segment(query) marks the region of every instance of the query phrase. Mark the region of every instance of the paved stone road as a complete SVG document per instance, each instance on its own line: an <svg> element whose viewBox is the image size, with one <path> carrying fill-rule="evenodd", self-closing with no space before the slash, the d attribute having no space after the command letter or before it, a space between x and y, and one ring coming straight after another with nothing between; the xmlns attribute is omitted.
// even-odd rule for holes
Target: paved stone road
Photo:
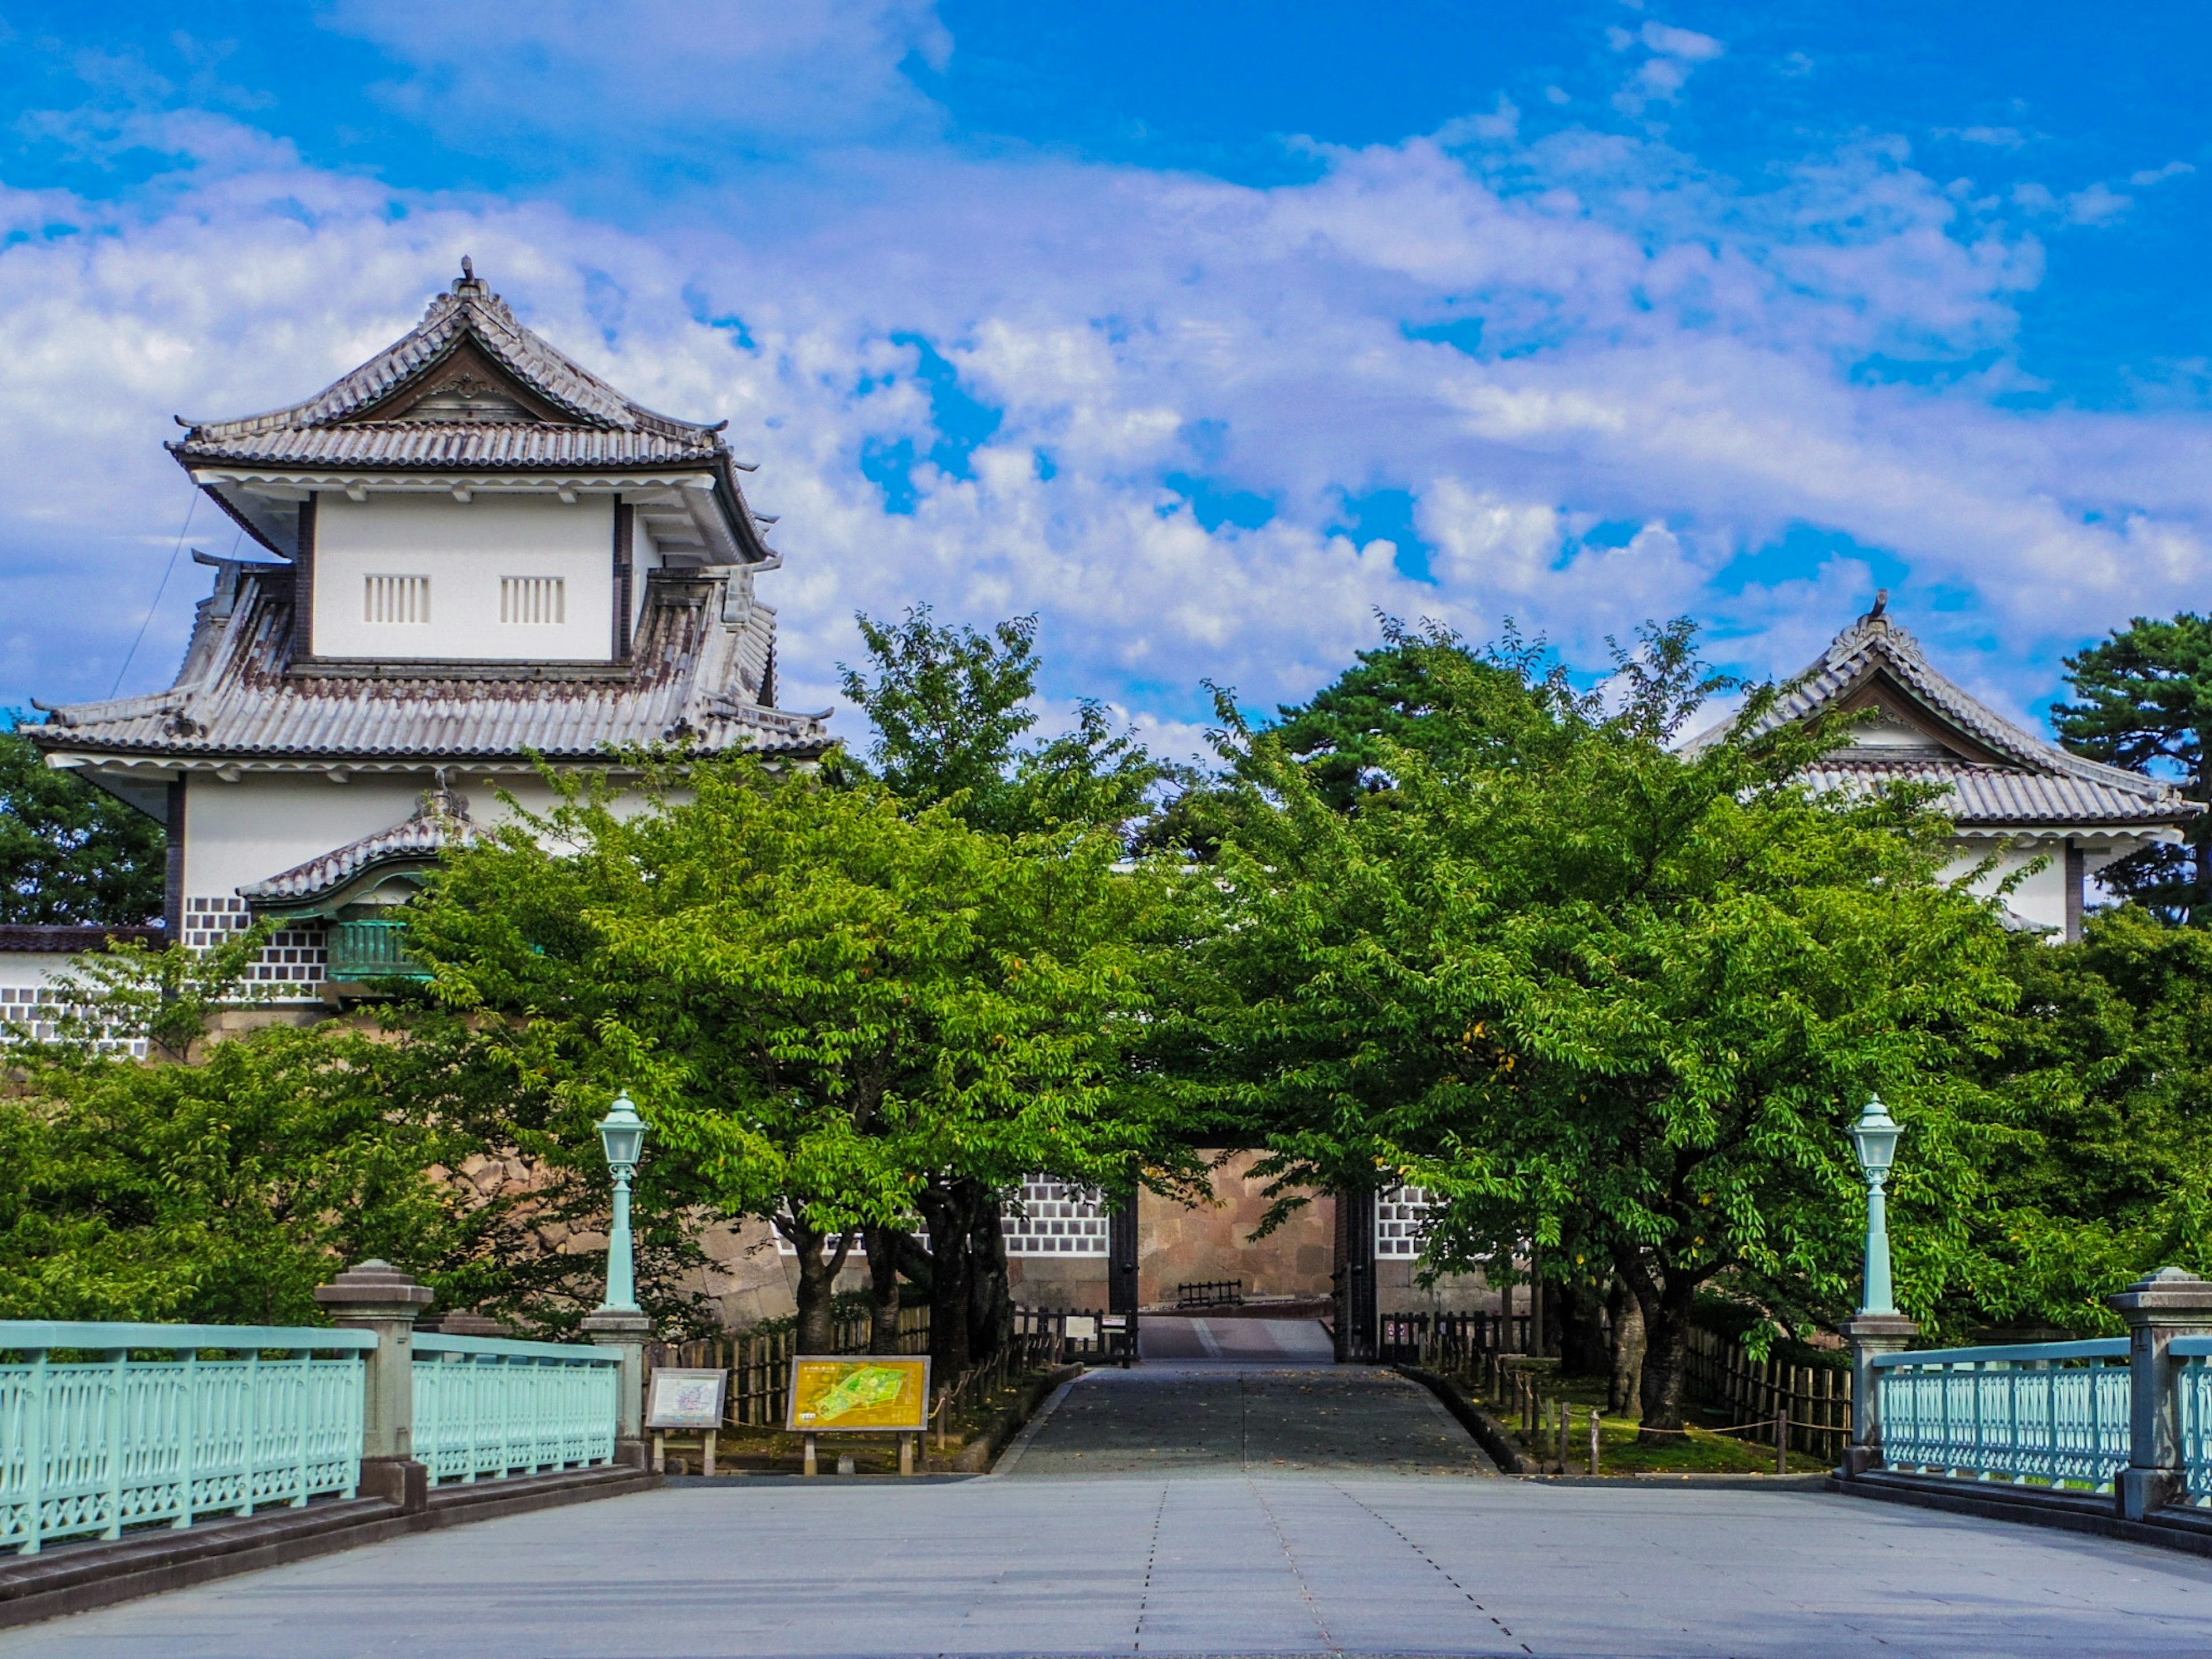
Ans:
<svg viewBox="0 0 2212 1659"><path fill-rule="evenodd" d="M1178 1472L1236 1472L1496 1475L1495 1466L1427 1391L1392 1372L1365 1367L1285 1368L1150 1362L1133 1371L1095 1371L1064 1392L1015 1456L1003 1461L1000 1468L1018 1479Z"/></svg>
<svg viewBox="0 0 2212 1659"><path fill-rule="evenodd" d="M1279 1401L1289 1439L1312 1453L1346 1443L1341 1426L1288 1424L1297 1400L1321 1412L1355 1394L1287 1395L1273 1373L1234 1378L1247 1418L1242 1451L1231 1458L1224 1429L1190 1441L1172 1468L1091 1478L1035 1473L1056 1431L1048 1422L1012 1475L945 1484L756 1479L702 1483L410 1538L0 1636L0 1659L706 1659L725 1656L1442 1654L1603 1656L2212 1656L2212 1565L2166 1552L1800 1491L1560 1486L1504 1480L1276 1471L1250 1456L1251 1401ZM1111 1420L1144 1428L1138 1403L1150 1387L1165 1419L1188 1419L1193 1368L1148 1367L1133 1376L1095 1374L1063 1403L1062 1452Z"/></svg>

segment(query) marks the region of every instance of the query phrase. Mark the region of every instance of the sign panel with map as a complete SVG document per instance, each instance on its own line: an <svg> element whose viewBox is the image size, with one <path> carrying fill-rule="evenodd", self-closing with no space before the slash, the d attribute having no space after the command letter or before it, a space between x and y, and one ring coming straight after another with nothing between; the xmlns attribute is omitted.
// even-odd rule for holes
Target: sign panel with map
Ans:
<svg viewBox="0 0 2212 1659"><path fill-rule="evenodd" d="M929 1359L926 1357L876 1356L812 1357L794 1357L789 1390L787 1429L810 1433L847 1431L920 1431L927 1427L929 1401Z"/></svg>

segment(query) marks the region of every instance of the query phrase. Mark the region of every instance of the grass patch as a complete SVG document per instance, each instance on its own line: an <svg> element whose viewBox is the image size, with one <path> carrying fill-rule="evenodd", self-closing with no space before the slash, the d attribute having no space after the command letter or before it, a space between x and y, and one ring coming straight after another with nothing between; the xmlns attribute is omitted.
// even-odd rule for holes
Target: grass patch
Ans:
<svg viewBox="0 0 2212 1659"><path fill-rule="evenodd" d="M1638 1443L1641 1418L1633 1415L1601 1416L1601 1475L1775 1474L1775 1453L1771 1442L1725 1435L1695 1426L1655 1446ZM1558 1468L1557 1401L1565 1398L1573 1409L1564 1472L1571 1474L1588 1474L1589 1410L1603 1405L1609 1379L1598 1376L1565 1376L1547 1369L1539 1373L1544 1407L1553 1414L1553 1425L1532 1433L1520 1430L1516 1401L1510 1396L1483 1396L1473 1379L1459 1379L1470 1395L1496 1419L1535 1468ZM1790 1474L1822 1473L1831 1466L1824 1460L1793 1449L1788 1461ZM1686 1414L1694 1421L1699 1410L1693 1405Z"/></svg>

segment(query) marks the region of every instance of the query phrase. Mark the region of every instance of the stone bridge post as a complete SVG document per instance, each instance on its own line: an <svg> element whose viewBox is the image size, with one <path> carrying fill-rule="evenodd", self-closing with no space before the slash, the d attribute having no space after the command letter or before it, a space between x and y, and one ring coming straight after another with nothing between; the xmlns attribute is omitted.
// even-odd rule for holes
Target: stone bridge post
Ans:
<svg viewBox="0 0 2212 1659"><path fill-rule="evenodd" d="M2144 1278L2106 1301L2128 1322L2130 1346L2130 1464L2116 1482L2116 1506L2124 1518L2140 1521L2172 1500L2181 1492L2184 1473L2176 1365L2168 1351L2174 1337L2212 1333L2212 1282L2170 1266Z"/></svg>
<svg viewBox="0 0 2212 1659"><path fill-rule="evenodd" d="M1878 1373L1871 1362L1878 1356L1903 1352L1921 1332L1918 1323L1897 1313L1861 1313L1844 1322L1841 1328L1850 1345L1852 1381L1851 1430L1842 1471L1845 1478L1854 1478L1882 1463Z"/></svg>
<svg viewBox="0 0 2212 1659"><path fill-rule="evenodd" d="M365 1354L364 1438L359 1492L398 1504L404 1511L419 1512L428 1508L428 1470L413 1455L413 1331L417 1315L433 1298L433 1291L383 1260L371 1260L349 1269L313 1292L338 1328L371 1331L378 1336L378 1346Z"/></svg>

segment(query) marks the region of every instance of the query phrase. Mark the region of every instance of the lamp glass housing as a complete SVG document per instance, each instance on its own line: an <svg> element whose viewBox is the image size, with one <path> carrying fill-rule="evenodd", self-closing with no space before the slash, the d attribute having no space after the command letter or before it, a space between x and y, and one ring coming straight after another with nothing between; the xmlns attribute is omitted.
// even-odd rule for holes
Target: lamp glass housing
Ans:
<svg viewBox="0 0 2212 1659"><path fill-rule="evenodd" d="M634 1169L639 1161L647 1127L626 1094L617 1097L606 1116L596 1125L608 1164L611 1166Z"/></svg>
<svg viewBox="0 0 2212 1659"><path fill-rule="evenodd" d="M1896 1147L1902 1128L1890 1115L1877 1097L1871 1096L1860 1118L1850 1131L1858 1161L1867 1181L1877 1183L1886 1180L1893 1166Z"/></svg>

